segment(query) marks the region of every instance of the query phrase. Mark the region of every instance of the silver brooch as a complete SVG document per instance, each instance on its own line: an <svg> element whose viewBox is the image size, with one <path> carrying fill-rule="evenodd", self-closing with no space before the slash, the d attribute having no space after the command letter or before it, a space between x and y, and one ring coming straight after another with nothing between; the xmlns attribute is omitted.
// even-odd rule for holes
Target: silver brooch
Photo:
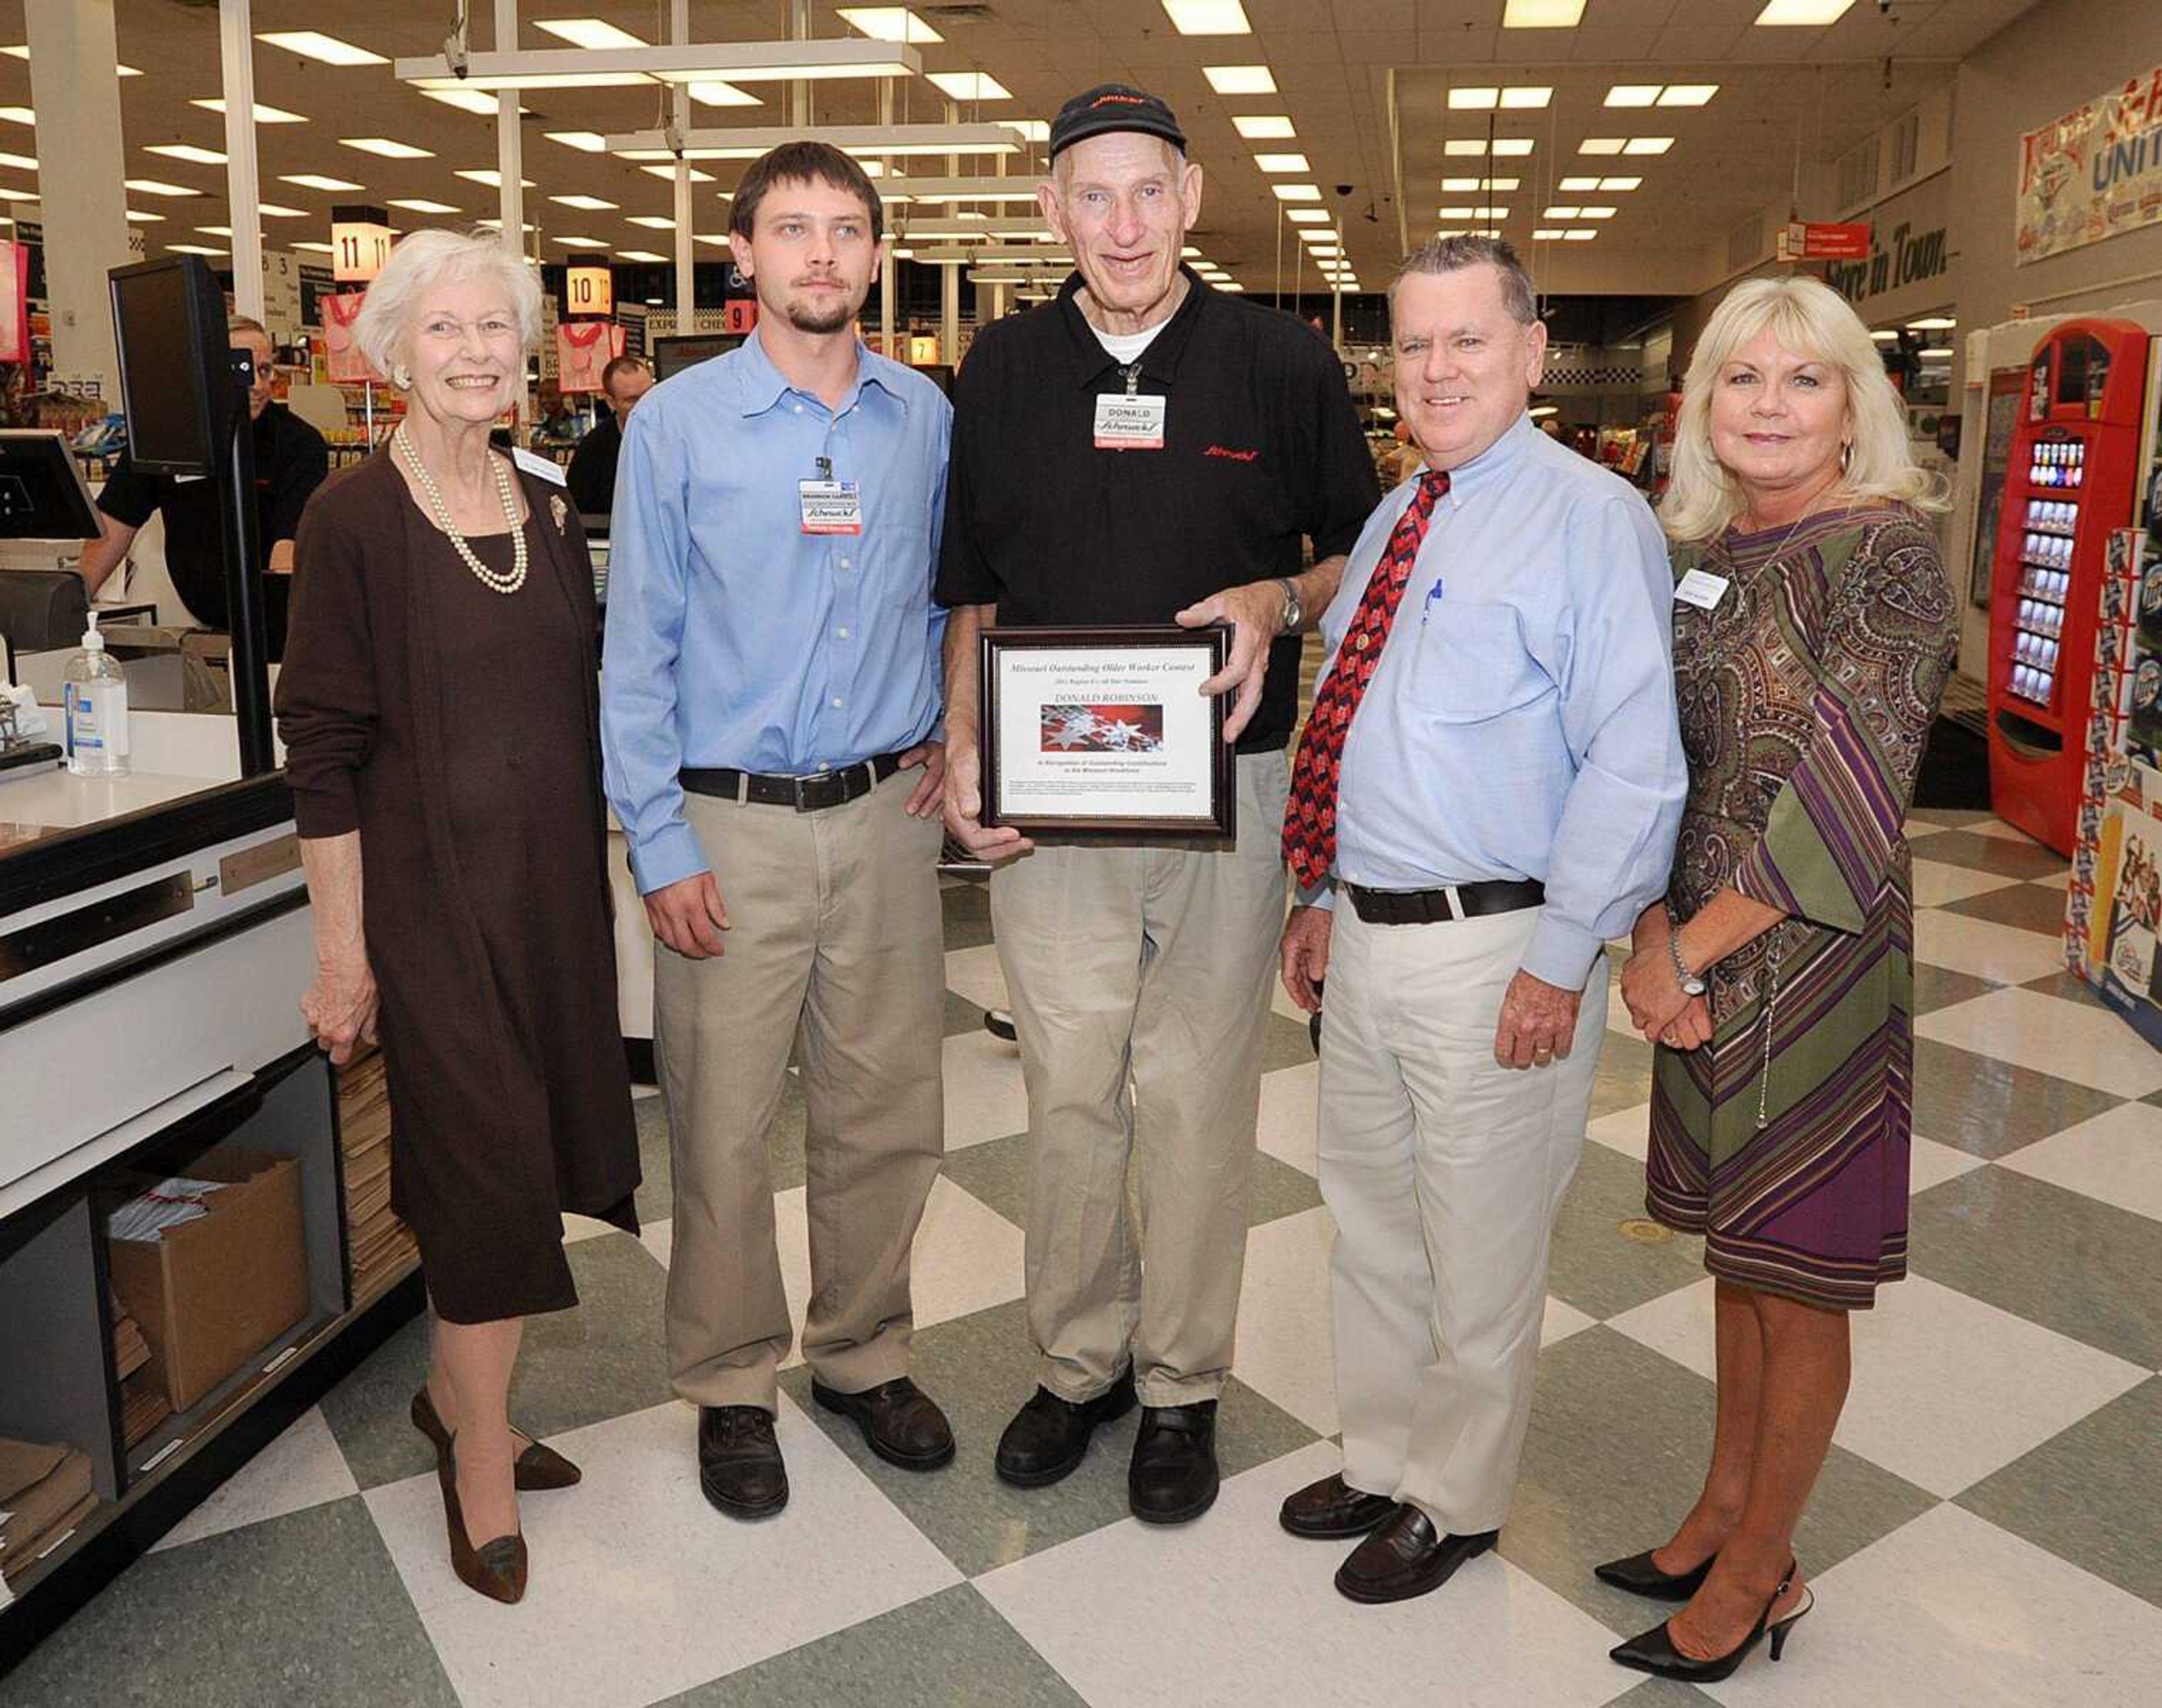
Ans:
<svg viewBox="0 0 2162 1708"><path fill-rule="evenodd" d="M550 504L552 517L560 535L565 533L567 507L565 499L561 494L551 495Z"/></svg>

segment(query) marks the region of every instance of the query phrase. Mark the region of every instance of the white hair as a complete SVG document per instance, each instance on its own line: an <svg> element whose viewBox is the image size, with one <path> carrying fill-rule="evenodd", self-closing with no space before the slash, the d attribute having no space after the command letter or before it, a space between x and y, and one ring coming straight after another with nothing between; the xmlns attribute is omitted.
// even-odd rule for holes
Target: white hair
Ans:
<svg viewBox="0 0 2162 1708"><path fill-rule="evenodd" d="M1685 377L1677 424L1670 483L1658 513L1668 537L1689 542L1717 536L1745 507L1740 482L1717 460L1708 429L1711 400L1722 371L1738 349L1766 329L1788 353L1824 362L1842 373L1847 391L1850 455L1836 490L1850 502L1898 501L1926 510L1947 508L1941 478L1914 464L1909 447L1905 409L1867 329L1847 302L1821 281L1810 275L1749 279L1736 286L1716 309L1696 345Z"/></svg>
<svg viewBox="0 0 2162 1708"><path fill-rule="evenodd" d="M386 264L369 285L353 329L354 342L377 373L391 375L413 328L407 323L421 295L439 283L488 277L504 287L518 322L522 347L530 351L537 342L542 322L542 293L535 272L498 234L484 230L465 232L428 228L408 234L395 244Z"/></svg>

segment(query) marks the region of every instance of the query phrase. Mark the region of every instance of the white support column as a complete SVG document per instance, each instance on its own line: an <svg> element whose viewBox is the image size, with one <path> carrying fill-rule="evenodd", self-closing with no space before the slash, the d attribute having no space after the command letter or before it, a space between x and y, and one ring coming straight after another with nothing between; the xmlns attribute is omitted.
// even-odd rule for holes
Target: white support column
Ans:
<svg viewBox="0 0 2162 1708"><path fill-rule="evenodd" d="M687 160L677 159L673 177L674 253L677 336L690 334L695 307L694 217L691 167ZM685 46L690 44L688 0L671 0L671 44ZM676 129L680 135L690 128L688 87L678 83L671 92L671 110Z"/></svg>
<svg viewBox="0 0 2162 1708"><path fill-rule="evenodd" d="M264 313L264 286L252 60L251 0L221 0L220 21L229 212L235 310L240 314L260 321Z"/></svg>
<svg viewBox="0 0 2162 1708"><path fill-rule="evenodd" d="M962 269L957 266L941 266L941 321L939 360L949 367L957 364L959 320L959 291ZM959 123L958 107L953 101L944 102L944 122L949 125ZM946 156L948 176L958 176L961 170L960 156Z"/></svg>
<svg viewBox="0 0 2162 1708"><path fill-rule="evenodd" d="M901 359L895 353L896 300L899 290L899 274L902 263L889 257L880 286L880 347L890 358ZM887 127L894 122L893 112L894 103L893 79L880 79L877 97L878 123ZM893 159L883 156L883 182L891 175ZM907 204L912 212L916 204Z"/></svg>
<svg viewBox="0 0 2162 1708"><path fill-rule="evenodd" d="M99 376L108 407L119 404L118 367L105 274L129 262L113 0L26 0L25 11L36 133L55 368L59 373Z"/></svg>
<svg viewBox="0 0 2162 1708"><path fill-rule="evenodd" d="M786 123L793 128L807 128L812 123L810 81L797 79L788 83L785 113ZM809 39L812 34L810 0L788 0L787 39L792 40Z"/></svg>
<svg viewBox="0 0 2162 1708"><path fill-rule="evenodd" d="M515 255L525 256L520 96L516 90L498 91L497 117L499 186L499 201L502 238ZM494 45L499 52L514 51L517 45L517 0L494 0ZM533 398L530 385L521 378L516 417L518 432L529 434L533 426Z"/></svg>

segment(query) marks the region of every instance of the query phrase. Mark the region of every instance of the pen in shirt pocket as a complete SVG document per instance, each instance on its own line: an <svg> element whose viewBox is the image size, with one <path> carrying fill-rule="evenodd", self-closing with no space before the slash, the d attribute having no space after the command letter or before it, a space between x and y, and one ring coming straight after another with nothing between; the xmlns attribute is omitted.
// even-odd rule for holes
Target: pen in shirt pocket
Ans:
<svg viewBox="0 0 2162 1708"><path fill-rule="evenodd" d="M1426 596L1422 608L1421 624L1423 628L1434 603L1439 602L1443 597L1444 585L1442 579L1438 577Z"/></svg>

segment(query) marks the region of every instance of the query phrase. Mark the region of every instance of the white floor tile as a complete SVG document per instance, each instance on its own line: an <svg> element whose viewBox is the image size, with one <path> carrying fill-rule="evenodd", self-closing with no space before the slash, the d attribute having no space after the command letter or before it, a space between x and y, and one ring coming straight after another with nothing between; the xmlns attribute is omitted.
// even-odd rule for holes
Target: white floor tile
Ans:
<svg viewBox="0 0 2162 1708"><path fill-rule="evenodd" d="M1328 1262L1335 1233L1332 1217L1319 1207L1263 1224L1250 1231L1237 1328L1235 1371L1239 1379L1322 1435L1334 1434L1338 1428Z"/></svg>
<svg viewBox="0 0 2162 1708"><path fill-rule="evenodd" d="M2068 869L2030 880L2039 885L2064 892L2069 890L2070 872Z"/></svg>
<svg viewBox="0 0 2162 1708"><path fill-rule="evenodd" d="M2162 1220L2162 1110L2144 1103L2126 1103L2003 1157L2002 1166L2145 1216Z"/></svg>
<svg viewBox="0 0 2162 1708"><path fill-rule="evenodd" d="M358 1485L319 1407L310 1408L156 1543L153 1551L180 1546L228 1531L358 1493Z"/></svg>
<svg viewBox="0 0 2162 1708"><path fill-rule="evenodd" d="M603 1220L573 1213L564 1213L561 1217L564 1243L570 1244L621 1230Z"/></svg>
<svg viewBox="0 0 2162 1708"><path fill-rule="evenodd" d="M2065 970L2061 951L2055 938L1936 909L1919 908L1915 916L1915 958L1918 962L2008 985L2022 984Z"/></svg>
<svg viewBox="0 0 2162 1708"><path fill-rule="evenodd" d="M2162 1088L2162 1056L2114 1014L2037 991L2012 989L1998 990L1923 1016L1915 1023L1916 1035L2127 1098L2142 1098Z"/></svg>
<svg viewBox="0 0 2162 1708"><path fill-rule="evenodd" d="M1909 819L1904 826L1904 835L1910 844L1924 837L1940 833L1948 828L1934 823L1916 819Z"/></svg>
<svg viewBox="0 0 2162 1708"><path fill-rule="evenodd" d="M1986 1165L1984 1158L1917 1136L1911 1140L1910 1196L1922 1192Z"/></svg>
<svg viewBox="0 0 2162 1708"><path fill-rule="evenodd" d="M995 944L985 944L967 948L945 951L945 986L966 1000L984 1009L1009 1007L1004 977Z"/></svg>
<svg viewBox="0 0 2162 1708"><path fill-rule="evenodd" d="M1936 907L2009 886L2018 880L2002 875L1928 859L1918 854L1913 861L1914 901L1917 907Z"/></svg>
<svg viewBox="0 0 2162 1708"><path fill-rule="evenodd" d="M1096 1708L1259 1708L1265 1705L1373 1704L1448 1700L1490 1708L1592 1708L1627 1688L1605 1657L1612 1633L1494 1554L1474 1561L1435 1595L1391 1607L1360 1607L1336 1594L1330 1580L1344 1550L1283 1535L1274 1515L1285 1494L1338 1468L1339 1450L1320 1444L1228 1481L1215 1510L1197 1524L1160 1530L1125 1521L975 1580L977 1589Z"/></svg>
<svg viewBox="0 0 2162 1708"><path fill-rule="evenodd" d="M672 1250L672 1219L643 1224L639 1240L666 1270L670 1265Z"/></svg>
<svg viewBox="0 0 2162 1708"><path fill-rule="evenodd" d="M2017 844L2041 853L2052 853L2023 831L1999 819L1992 817L1978 821L1963 828L1971 833Z"/></svg>
<svg viewBox="0 0 2162 1708"><path fill-rule="evenodd" d="M1939 1506L1827 1571L1817 1585L1818 1606L1795 1631L1783 1661L1775 1667L1755 1657L1726 1683L1705 1688L1726 1708L1790 1708L1801 1704L1956 1705L1956 1708L2150 1708L2162 1671L2162 1611L1953 1505Z"/></svg>
<svg viewBox="0 0 2162 1708"><path fill-rule="evenodd" d="M1550 1295L1546 1298L1540 1343L1543 1350L1596 1324L1597 1319Z"/></svg>
<svg viewBox="0 0 2162 1708"><path fill-rule="evenodd" d="M365 1500L463 1708L640 1707L951 1585L962 1575L784 1395L777 1428L791 1473L791 1501L781 1517L751 1525L714 1512L697 1491L693 1408L672 1402L575 1431L556 1441L586 1471L578 1491L525 1502L520 1517L533 1560L528 1597L518 1607L499 1606L459 1585L447 1564L440 1495L432 1475L378 1487Z"/></svg>
<svg viewBox="0 0 2162 1708"><path fill-rule="evenodd" d="M1284 1018L1303 1023L1309 1019L1309 1016L1295 1004L1282 986L1281 979L1272 974L1272 998L1271 1005L1272 1012Z"/></svg>
<svg viewBox="0 0 2162 1708"><path fill-rule="evenodd" d="M1596 1118L1587 1124L1586 1137L1642 1162L1648 1157L1650 1105L1648 1102Z"/></svg>
<svg viewBox="0 0 2162 1708"><path fill-rule="evenodd" d="M980 1030L943 1040L944 1136L948 1150L958 1149L1026 1131L1028 1126L1027 1101L1017 1047Z"/></svg>
<svg viewBox="0 0 2162 1708"><path fill-rule="evenodd" d="M1840 1445L1947 1499L2072 1424L2146 1378L2140 1368L1919 1276L1879 1289L1874 1310L1852 1314L1853 1382L1835 1439ZM1707 1279L1618 1316L1609 1325L1707 1377L1714 1377L1712 1282Z"/></svg>
<svg viewBox="0 0 2162 1708"><path fill-rule="evenodd" d="M1257 1130L1258 1148L1265 1153L1310 1176L1318 1176L1317 1136L1319 1063L1308 1063L1267 1073L1261 1077Z"/></svg>

